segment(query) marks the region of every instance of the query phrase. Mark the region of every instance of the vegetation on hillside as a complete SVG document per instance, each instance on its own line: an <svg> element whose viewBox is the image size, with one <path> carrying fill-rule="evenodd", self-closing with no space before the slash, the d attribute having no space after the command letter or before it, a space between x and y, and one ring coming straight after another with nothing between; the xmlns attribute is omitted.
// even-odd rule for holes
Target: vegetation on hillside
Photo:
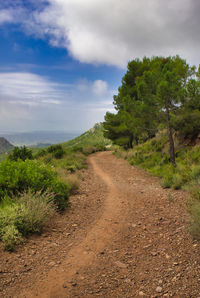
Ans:
<svg viewBox="0 0 200 298"><path fill-rule="evenodd" d="M191 228L194 236L200 238L200 146L186 146L186 144L193 145L200 132L200 66L198 70L193 66L189 66L186 62L178 56L165 58L163 57L143 58L143 60L136 59L128 63L128 69L122 80L122 84L118 90L118 94L114 96L114 105L116 110L116 114L106 113L104 125L104 135L110 139L121 148L116 154L125 158L132 164L139 166L158 176L162 179L162 183L163 187L172 187L176 189L182 188L190 190L192 199L190 200Z"/></svg>
<svg viewBox="0 0 200 298"><path fill-rule="evenodd" d="M51 219L55 212L65 210L69 203L69 195L75 192L78 188L79 184L80 174L76 175L76 171L87 167L86 161L88 154L99 151L106 150L105 146L111 143L103 137L103 129L101 124L97 124L90 130L78 138L62 144L52 145L45 149L42 149L33 154L32 150L25 147L20 148L16 147L5 160L0 163L0 237L6 249L13 250L17 244L23 242L24 237L31 233L41 232L45 224Z"/></svg>
<svg viewBox="0 0 200 298"><path fill-rule="evenodd" d="M0 154L4 153L9 152L13 149L13 145L8 142L4 137L0 137Z"/></svg>

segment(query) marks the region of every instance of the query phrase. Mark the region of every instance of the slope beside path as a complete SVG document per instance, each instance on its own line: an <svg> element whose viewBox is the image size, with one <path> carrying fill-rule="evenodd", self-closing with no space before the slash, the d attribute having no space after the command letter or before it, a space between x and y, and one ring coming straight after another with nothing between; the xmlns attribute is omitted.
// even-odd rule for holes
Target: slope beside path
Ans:
<svg viewBox="0 0 200 298"><path fill-rule="evenodd" d="M49 227L42 237L32 237L26 245L13 254L3 253L0 258L1 264L0 272L1 292L3 297L96 297L200 297L200 265L199 261L200 245L191 238L186 229L187 223L187 215L185 209L185 194L179 191L167 190L162 189L157 179L147 174L143 171L132 167L126 162L115 158L110 151L92 155L89 159L89 168L84 175L84 180L81 185L80 193L72 198L72 207L68 213L55 219L54 227Z"/></svg>

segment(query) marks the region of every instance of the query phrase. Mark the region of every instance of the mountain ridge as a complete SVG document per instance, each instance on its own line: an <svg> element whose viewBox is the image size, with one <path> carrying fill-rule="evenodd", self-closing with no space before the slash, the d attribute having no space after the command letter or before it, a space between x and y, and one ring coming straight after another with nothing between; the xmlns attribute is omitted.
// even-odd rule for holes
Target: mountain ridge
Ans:
<svg viewBox="0 0 200 298"><path fill-rule="evenodd" d="M2 137L0 137L0 154L5 153L11 151L14 147L6 138Z"/></svg>

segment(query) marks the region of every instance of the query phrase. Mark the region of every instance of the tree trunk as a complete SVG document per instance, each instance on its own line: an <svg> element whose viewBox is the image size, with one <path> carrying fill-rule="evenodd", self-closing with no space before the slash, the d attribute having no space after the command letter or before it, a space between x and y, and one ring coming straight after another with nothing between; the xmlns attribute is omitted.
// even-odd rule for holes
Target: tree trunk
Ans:
<svg viewBox="0 0 200 298"><path fill-rule="evenodd" d="M129 140L129 148L131 148L132 150L133 146L133 135L130 135Z"/></svg>
<svg viewBox="0 0 200 298"><path fill-rule="evenodd" d="M173 138L172 129L170 122L169 108L167 106L166 111L167 120L168 130L169 141L170 147L169 151L170 155L170 160L173 166L176 167L175 156L174 142Z"/></svg>

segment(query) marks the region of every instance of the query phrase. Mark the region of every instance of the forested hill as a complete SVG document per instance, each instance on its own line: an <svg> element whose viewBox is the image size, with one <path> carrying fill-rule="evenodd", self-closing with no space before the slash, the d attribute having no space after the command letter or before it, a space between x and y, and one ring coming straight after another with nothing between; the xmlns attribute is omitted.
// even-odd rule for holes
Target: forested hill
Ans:
<svg viewBox="0 0 200 298"><path fill-rule="evenodd" d="M13 149L14 146L10 143L3 137L0 137L0 154L7 152L8 152Z"/></svg>

